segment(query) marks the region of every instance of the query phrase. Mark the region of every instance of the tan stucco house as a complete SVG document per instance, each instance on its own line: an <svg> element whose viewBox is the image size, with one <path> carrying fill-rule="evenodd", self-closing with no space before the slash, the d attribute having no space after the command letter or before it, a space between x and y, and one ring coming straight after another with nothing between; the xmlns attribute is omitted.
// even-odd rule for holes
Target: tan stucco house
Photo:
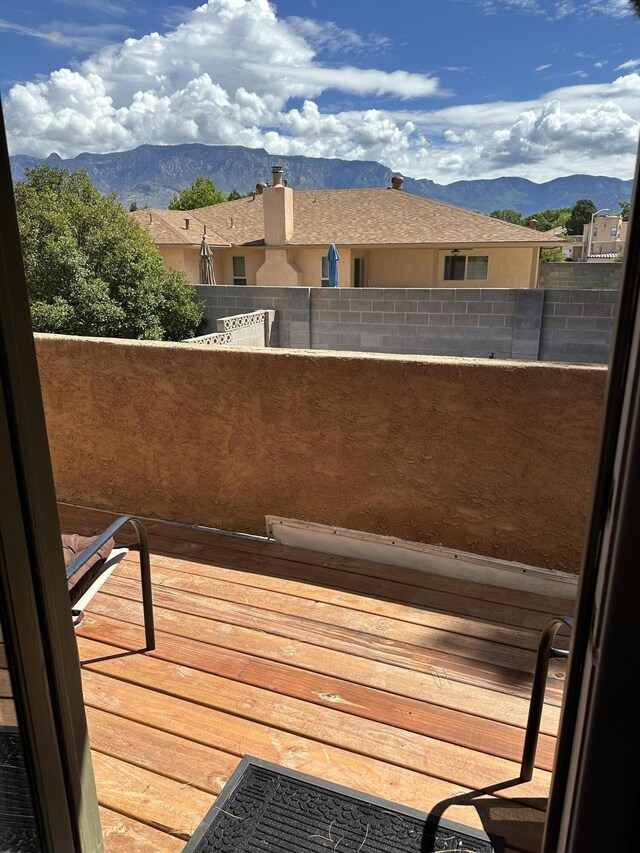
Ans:
<svg viewBox="0 0 640 853"><path fill-rule="evenodd" d="M604 263L614 261L618 255L624 251L626 241L628 222L623 220L621 215L603 215L594 217L593 221L584 225L582 237L575 237L571 246L571 257L573 261L578 261L594 263Z"/></svg>
<svg viewBox="0 0 640 853"><path fill-rule="evenodd" d="M213 256L214 281L219 284L290 286L328 286L327 250L334 242L340 255L339 267L340 287L536 287L541 249L561 245L563 241L540 234L531 229L403 192L401 178L393 178L394 188L298 191L284 185L280 168L273 169L273 185L259 184L249 197L191 211L140 210L131 214L150 234L161 253L166 266L184 271L191 282L201 284L200 249L204 233Z"/></svg>

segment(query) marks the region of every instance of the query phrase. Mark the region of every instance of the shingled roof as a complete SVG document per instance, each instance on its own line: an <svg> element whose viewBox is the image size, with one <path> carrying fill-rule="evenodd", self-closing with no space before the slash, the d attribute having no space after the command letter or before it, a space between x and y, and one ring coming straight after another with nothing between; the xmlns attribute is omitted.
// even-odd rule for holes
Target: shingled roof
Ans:
<svg viewBox="0 0 640 853"><path fill-rule="evenodd" d="M526 227L509 223L440 202L392 189L353 189L341 190L293 191L294 232L288 246L325 246L333 242L339 245L370 246L454 246L458 245L547 246L559 245L560 241ZM145 210L132 213L142 226L149 230L155 242L161 245L194 245L199 243L205 226L210 246L264 246L263 195L257 195L190 211ZM185 217L190 219L189 228L185 226Z"/></svg>

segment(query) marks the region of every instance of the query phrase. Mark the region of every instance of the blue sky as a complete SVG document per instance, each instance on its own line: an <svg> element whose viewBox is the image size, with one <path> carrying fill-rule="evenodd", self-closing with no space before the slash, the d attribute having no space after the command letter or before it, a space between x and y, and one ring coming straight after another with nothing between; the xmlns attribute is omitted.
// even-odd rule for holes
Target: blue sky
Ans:
<svg viewBox="0 0 640 853"><path fill-rule="evenodd" d="M237 144L265 148L272 153L377 160L407 175L448 183L461 179L518 175L538 182L577 172L631 178L634 172L640 117L640 22L631 15L627 0L444 0L279 0L211 0L203 5L182 5L142 0L3 0L0 16L0 86L12 153L71 156L84 151L104 152L131 149L142 143L170 144L185 142Z"/></svg>

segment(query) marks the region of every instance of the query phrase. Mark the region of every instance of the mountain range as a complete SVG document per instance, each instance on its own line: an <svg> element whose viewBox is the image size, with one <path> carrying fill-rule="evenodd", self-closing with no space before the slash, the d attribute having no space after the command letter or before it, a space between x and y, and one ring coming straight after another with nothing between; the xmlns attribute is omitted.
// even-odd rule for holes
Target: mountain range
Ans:
<svg viewBox="0 0 640 853"><path fill-rule="evenodd" d="M43 164L69 169L85 169L98 189L104 193L116 193L119 200L127 209L133 201L140 207L166 207L174 194L189 186L200 175L211 178L216 186L227 193L236 188L241 193L251 192L259 181L270 182L272 165L281 165L289 185L296 189L333 189L389 186L394 171L378 162L271 155L266 150L226 145L181 144L171 146L143 145L129 151L105 154L82 153L72 159L63 159L55 152L45 159L16 154L11 159L13 181L24 180L24 169ZM465 180L442 185L427 179L404 178L404 191L461 207L486 213L505 208L517 210L525 216L549 208L570 207L580 198L590 198L598 207L618 211L620 201L629 201L633 182L605 176L573 175L538 184L517 176L483 180Z"/></svg>

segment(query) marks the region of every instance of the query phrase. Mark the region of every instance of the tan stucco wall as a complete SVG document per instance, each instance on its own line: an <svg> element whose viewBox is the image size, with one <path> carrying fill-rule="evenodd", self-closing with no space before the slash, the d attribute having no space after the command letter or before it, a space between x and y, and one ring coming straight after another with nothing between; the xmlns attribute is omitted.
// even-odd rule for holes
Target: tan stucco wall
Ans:
<svg viewBox="0 0 640 853"><path fill-rule="evenodd" d="M247 285L255 285L257 270L263 265L265 257L265 253L263 249L250 249L236 248L234 249L217 249L215 254L219 254L221 267L222 271L221 278L216 280L218 284L232 285L234 283L233 274L233 256L245 257L245 269L247 280Z"/></svg>
<svg viewBox="0 0 640 853"><path fill-rule="evenodd" d="M166 268L179 270L184 272L190 282L195 283L200 283L200 260L199 251L194 248L166 247L159 247L161 256L164 264ZM221 267L214 257L214 272L217 276L221 271Z"/></svg>
<svg viewBox="0 0 640 853"><path fill-rule="evenodd" d="M289 257L301 272L302 276L301 285L306 287L321 286L322 257L327 255L328 247L326 249L314 248L289 248L288 253ZM340 258L338 265L339 273L339 282L341 287L351 287L351 252L348 248L338 247Z"/></svg>
<svg viewBox="0 0 640 853"><path fill-rule="evenodd" d="M606 372L604 368L436 358L276 351L257 352L146 342L125 342L38 335L36 343L58 499L106 509L262 534L267 513L380 533L568 571L578 570L596 453Z"/></svg>
<svg viewBox="0 0 640 853"><path fill-rule="evenodd" d="M374 250L369 250L366 265L366 275L369 287L433 287L438 286L434 279L435 275L434 260L435 250L429 249L395 249L386 251Z"/></svg>
<svg viewBox="0 0 640 853"><path fill-rule="evenodd" d="M338 246L340 257L339 265L340 287L352 286L354 256L364 258L366 263L365 280L370 287L535 287L537 275L537 261L539 250L530 248L461 250L466 254L489 255L489 278L485 281L444 281L444 259L450 252L430 249L354 249ZM232 256L245 256L248 285L300 286L309 287L320 286L321 258L327 251L319 248L270 248L237 247L232 249L212 248L216 284L233 284ZM192 283L199 283L199 250L190 248L162 247L161 254L166 266L183 270Z"/></svg>
<svg viewBox="0 0 640 853"><path fill-rule="evenodd" d="M451 252L439 251L438 266L438 280L434 286L443 287L506 287L510 288L535 286L535 275L532 281L532 266L536 266L539 249L525 248L503 248L491 249L479 248L461 249L461 254L488 256L488 280L476 281L472 280L464 281L445 281L444 274L445 258Z"/></svg>
<svg viewBox="0 0 640 853"><path fill-rule="evenodd" d="M260 286L277 286L292 287L303 286L303 279L302 272L290 255L286 248L271 248L265 251L264 262L257 270L255 276L255 285Z"/></svg>

